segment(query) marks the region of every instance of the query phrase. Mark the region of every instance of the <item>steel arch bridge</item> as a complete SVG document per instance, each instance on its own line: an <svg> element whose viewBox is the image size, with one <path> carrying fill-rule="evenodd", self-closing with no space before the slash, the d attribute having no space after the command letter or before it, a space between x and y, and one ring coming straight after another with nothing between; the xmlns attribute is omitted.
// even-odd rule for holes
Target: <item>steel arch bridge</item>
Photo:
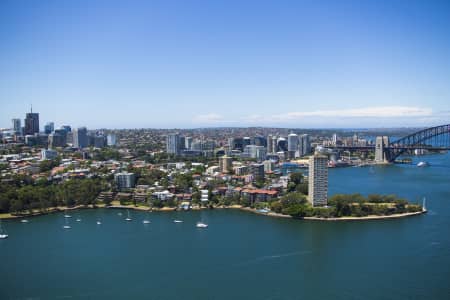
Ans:
<svg viewBox="0 0 450 300"><path fill-rule="evenodd" d="M411 134L389 143L389 144L385 149L385 154L388 161L391 162L395 161L395 159L406 152L406 151L418 149L433 150L437 151L442 150L450 150L450 124L431 127Z"/></svg>
<svg viewBox="0 0 450 300"><path fill-rule="evenodd" d="M390 162L394 162L396 158L408 151L413 151L417 149L420 149L436 151L441 151L450 150L450 124L447 124L424 129L401 138L384 145L383 150L386 161ZM341 150L358 151L362 151L366 152L375 150L375 146L335 146L331 149Z"/></svg>

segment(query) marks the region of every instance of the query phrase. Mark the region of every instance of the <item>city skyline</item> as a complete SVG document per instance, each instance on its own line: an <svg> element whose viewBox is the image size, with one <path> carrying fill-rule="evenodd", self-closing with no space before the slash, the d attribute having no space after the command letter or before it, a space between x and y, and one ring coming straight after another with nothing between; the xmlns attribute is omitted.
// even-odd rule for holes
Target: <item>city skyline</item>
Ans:
<svg viewBox="0 0 450 300"><path fill-rule="evenodd" d="M266 127L331 128L430 126L448 123L450 112L448 108L450 71L448 57L450 45L449 4L444 1L380 2L373 4L359 1L333 2L239 2L223 4L207 2L184 3L180 1L170 3L154 1L150 3L136 1L134 5L123 5L118 2L85 2L63 3L41 1L24 3L4 2L0 3L0 104L0 127L10 127L12 118L23 118L32 103L43 124L48 121L92 128L178 128L262 126Z"/></svg>

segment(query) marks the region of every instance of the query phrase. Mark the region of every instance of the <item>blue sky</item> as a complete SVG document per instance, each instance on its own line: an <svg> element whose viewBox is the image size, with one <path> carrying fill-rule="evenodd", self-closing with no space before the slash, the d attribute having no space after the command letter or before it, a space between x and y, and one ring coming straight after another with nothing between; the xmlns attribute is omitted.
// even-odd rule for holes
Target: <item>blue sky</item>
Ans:
<svg viewBox="0 0 450 300"><path fill-rule="evenodd" d="M156 128L236 126L330 127L367 127L424 126L447 123L450 119L450 1L163 1L3 1L0 6L0 127L10 127L10 118L23 117L32 102L34 110L41 114L41 122L53 121L58 125L65 123L92 128Z"/></svg>

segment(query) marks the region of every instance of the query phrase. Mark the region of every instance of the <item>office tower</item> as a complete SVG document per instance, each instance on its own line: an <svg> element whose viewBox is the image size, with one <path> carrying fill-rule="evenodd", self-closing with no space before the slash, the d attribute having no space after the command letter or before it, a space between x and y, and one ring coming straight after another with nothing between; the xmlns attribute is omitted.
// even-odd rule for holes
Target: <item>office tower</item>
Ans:
<svg viewBox="0 0 450 300"><path fill-rule="evenodd" d="M48 139L49 148L62 147L64 147L66 144L66 137L67 133L64 131L66 130L58 129L53 132L54 133L49 134Z"/></svg>
<svg viewBox="0 0 450 300"><path fill-rule="evenodd" d="M266 139L262 136L255 136L254 138L254 142L253 144L257 146L264 146L265 148L266 144Z"/></svg>
<svg viewBox="0 0 450 300"><path fill-rule="evenodd" d="M190 150L192 146L192 137L185 137L185 149Z"/></svg>
<svg viewBox="0 0 450 300"><path fill-rule="evenodd" d="M27 135L34 135L35 133L39 133L39 113L33 113L31 108L31 112L26 114L25 123L25 130L24 134Z"/></svg>
<svg viewBox="0 0 450 300"><path fill-rule="evenodd" d="M13 118L15 119L12 119L12 126L15 133L21 135L22 130L21 125L21 119L17 118Z"/></svg>
<svg viewBox="0 0 450 300"><path fill-rule="evenodd" d="M167 153L172 154L178 155L179 153L179 137L178 133L172 133L167 136L166 145L166 149Z"/></svg>
<svg viewBox="0 0 450 300"><path fill-rule="evenodd" d="M122 172L114 175L115 182L118 189L121 190L126 189L133 188L135 184L135 177L134 173Z"/></svg>
<svg viewBox="0 0 450 300"><path fill-rule="evenodd" d="M105 147L106 143L106 137L103 135L94 135L92 139L92 144L90 144L96 148L101 148Z"/></svg>
<svg viewBox="0 0 450 300"><path fill-rule="evenodd" d="M244 143L243 138L231 138L227 141L229 142L230 150L238 150L243 151L244 146L243 145Z"/></svg>
<svg viewBox="0 0 450 300"><path fill-rule="evenodd" d="M277 147L278 151L285 151L289 150L287 148L287 145L288 147L286 139L282 137L281 137L277 139Z"/></svg>
<svg viewBox="0 0 450 300"><path fill-rule="evenodd" d="M272 135L269 134L267 137L267 142L266 140L267 148L267 152L270 153L274 153L272 152L273 148L273 142Z"/></svg>
<svg viewBox="0 0 450 300"><path fill-rule="evenodd" d="M245 146L251 145L251 141L250 137L244 137L243 140L243 148L245 148Z"/></svg>
<svg viewBox="0 0 450 300"><path fill-rule="evenodd" d="M107 135L107 145L110 146L115 146L116 144L116 135L113 133L111 133Z"/></svg>
<svg viewBox="0 0 450 300"><path fill-rule="evenodd" d="M85 127L81 127L74 130L73 131L73 147L76 148L80 149L88 147L88 143L87 128Z"/></svg>
<svg viewBox="0 0 450 300"><path fill-rule="evenodd" d="M312 206L323 206L327 205L328 185L328 160L327 156L319 155L314 155L310 157L309 162L308 190L308 199Z"/></svg>
<svg viewBox="0 0 450 300"><path fill-rule="evenodd" d="M222 156L219 160L219 167L221 172L223 173L227 173L231 170L232 164L232 158L225 155L226 156Z"/></svg>
<svg viewBox="0 0 450 300"><path fill-rule="evenodd" d="M178 152L181 153L184 149L185 151L185 137L183 136L179 136L178 145Z"/></svg>
<svg viewBox="0 0 450 300"><path fill-rule="evenodd" d="M49 134L53 132L54 130L54 124L53 122L49 122L44 125L44 130L45 134Z"/></svg>
<svg viewBox="0 0 450 300"><path fill-rule="evenodd" d="M278 140L276 136L273 136L272 139L272 149L267 149L273 154L274 154L278 152Z"/></svg>
<svg viewBox="0 0 450 300"><path fill-rule="evenodd" d="M244 148L243 157L255 158L259 161L265 160L267 155L266 147L253 145L249 145Z"/></svg>
<svg viewBox="0 0 450 300"><path fill-rule="evenodd" d="M67 133L72 131L71 128L71 126L67 125L63 125L62 124L61 129L64 129Z"/></svg>
<svg viewBox="0 0 450 300"><path fill-rule="evenodd" d="M309 135L305 134L304 134L299 137L299 148L298 146L299 154L300 156L304 156L310 153L311 151L311 145L309 137Z"/></svg>

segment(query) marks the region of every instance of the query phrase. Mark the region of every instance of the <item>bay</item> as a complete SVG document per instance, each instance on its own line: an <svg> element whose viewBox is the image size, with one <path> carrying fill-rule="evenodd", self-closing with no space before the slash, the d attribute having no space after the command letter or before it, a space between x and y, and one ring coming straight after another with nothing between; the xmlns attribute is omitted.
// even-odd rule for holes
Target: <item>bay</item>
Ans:
<svg viewBox="0 0 450 300"><path fill-rule="evenodd" d="M390 220L335 222L303 221L267 217L230 209L168 213L131 212L133 222L127 222L114 209L78 210L70 220L71 229L63 229L65 221L62 213L30 218L30 222L25 224L17 220L2 221L11 237L0 241L0 299L273 299L449 299L450 292L450 155L431 155L414 159L415 164L420 160L430 161L431 167L419 168L414 165L397 165L368 168L347 168L330 170L329 193L395 194L420 203L425 196L429 213L419 216ZM197 221L208 222L209 228L201 229L194 227ZM151 219L151 224L142 224L143 219ZM184 223L173 223L173 219L182 219ZM75 217L80 217L83 221L75 222ZM101 226L95 223L101 219Z"/></svg>

